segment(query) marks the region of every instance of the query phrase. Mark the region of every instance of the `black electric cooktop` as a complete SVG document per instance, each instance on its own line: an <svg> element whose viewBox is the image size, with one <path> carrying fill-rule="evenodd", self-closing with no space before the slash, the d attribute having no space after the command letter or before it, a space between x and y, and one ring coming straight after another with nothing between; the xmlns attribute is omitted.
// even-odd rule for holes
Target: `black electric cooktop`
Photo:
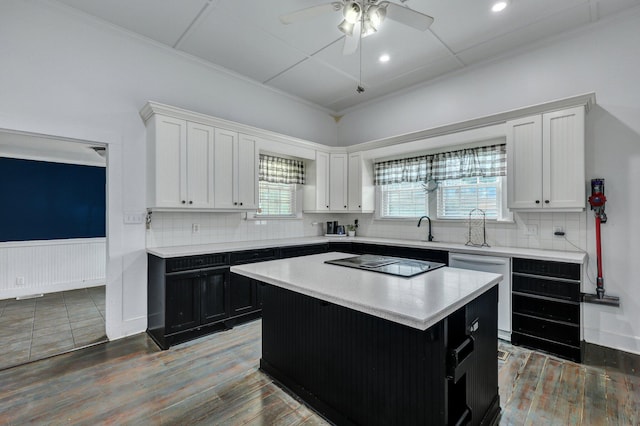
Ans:
<svg viewBox="0 0 640 426"><path fill-rule="evenodd" d="M446 265L442 263L409 259L386 256L372 255L366 254L340 259L325 261L325 263L365 270L397 276L406 277L410 277L434 270Z"/></svg>

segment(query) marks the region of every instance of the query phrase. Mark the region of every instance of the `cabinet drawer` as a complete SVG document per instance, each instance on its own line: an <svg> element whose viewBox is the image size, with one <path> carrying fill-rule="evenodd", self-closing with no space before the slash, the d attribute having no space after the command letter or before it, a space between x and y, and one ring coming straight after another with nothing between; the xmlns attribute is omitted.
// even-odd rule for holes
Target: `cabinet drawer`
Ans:
<svg viewBox="0 0 640 426"><path fill-rule="evenodd" d="M512 278L512 288L514 292L520 292L578 302L580 301L580 287L579 282L563 281L552 280L539 277L524 275L513 273Z"/></svg>
<svg viewBox="0 0 640 426"><path fill-rule="evenodd" d="M328 244L316 244L312 245L293 246L285 247L280 248L280 258L288 258L309 255L321 253L326 253L328 250Z"/></svg>
<svg viewBox="0 0 640 426"><path fill-rule="evenodd" d="M574 280L580 280L580 273L581 265L572 263L528 259L514 258L512 264L512 271L526 274L537 275Z"/></svg>
<svg viewBox="0 0 640 426"><path fill-rule="evenodd" d="M228 255L225 253L220 253L214 254L192 256L166 259L166 272L169 273L175 272L201 269L219 266L223 266L228 265Z"/></svg>
<svg viewBox="0 0 640 426"><path fill-rule="evenodd" d="M231 265L243 264L276 259L277 257L277 248L268 248L264 249L260 249L235 252L230 253L230 259Z"/></svg>
<svg viewBox="0 0 640 426"><path fill-rule="evenodd" d="M580 331L579 326L566 324L542 319L514 313L512 319L512 326L514 332L525 334L568 345L576 346L580 346Z"/></svg>
<svg viewBox="0 0 640 426"><path fill-rule="evenodd" d="M569 303L550 300L513 294L512 300L513 304L512 309L514 313L517 313L540 317L551 320L563 321L576 324L580 324L580 305L577 303Z"/></svg>
<svg viewBox="0 0 640 426"><path fill-rule="evenodd" d="M515 345L521 345L536 349L538 349L575 361L579 363L582 362L582 351L581 347L562 344L524 334L513 332L511 335L511 342Z"/></svg>

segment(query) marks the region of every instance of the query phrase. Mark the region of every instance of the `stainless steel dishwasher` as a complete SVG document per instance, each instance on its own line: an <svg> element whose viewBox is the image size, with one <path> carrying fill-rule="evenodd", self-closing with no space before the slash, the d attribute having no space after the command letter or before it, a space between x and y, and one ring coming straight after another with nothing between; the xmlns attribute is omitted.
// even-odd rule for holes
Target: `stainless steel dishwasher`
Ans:
<svg viewBox="0 0 640 426"><path fill-rule="evenodd" d="M503 275L503 279L499 284L498 321L498 338L509 341L511 340L511 277L510 258L480 255L474 255L450 252L449 255L449 267L465 269L495 273Z"/></svg>

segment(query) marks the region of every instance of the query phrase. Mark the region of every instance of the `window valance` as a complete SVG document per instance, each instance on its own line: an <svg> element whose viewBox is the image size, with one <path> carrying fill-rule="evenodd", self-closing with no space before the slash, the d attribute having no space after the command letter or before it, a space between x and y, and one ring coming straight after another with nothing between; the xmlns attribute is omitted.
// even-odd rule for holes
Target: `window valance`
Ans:
<svg viewBox="0 0 640 426"><path fill-rule="evenodd" d="M395 160L374 163L374 185L381 185L406 182L425 182L431 180L438 180L457 179L469 177L483 177L502 176L506 175L506 144L497 144L488 146L479 147Z"/></svg>
<svg viewBox="0 0 640 426"><path fill-rule="evenodd" d="M262 154L259 155L259 180L265 182L289 184L305 184L305 169L303 161Z"/></svg>

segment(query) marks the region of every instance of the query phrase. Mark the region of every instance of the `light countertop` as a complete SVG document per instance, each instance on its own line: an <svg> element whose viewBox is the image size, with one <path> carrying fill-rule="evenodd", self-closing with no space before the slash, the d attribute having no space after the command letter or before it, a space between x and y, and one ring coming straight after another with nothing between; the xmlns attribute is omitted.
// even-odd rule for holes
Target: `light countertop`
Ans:
<svg viewBox="0 0 640 426"><path fill-rule="evenodd" d="M502 275L454 268L444 267L410 278L397 277L384 274L328 264L323 261L353 256L353 254L332 252L321 254L241 265L231 267L231 272L239 274L280 287L418 329L425 330L476 298L502 280Z"/></svg>
<svg viewBox="0 0 640 426"><path fill-rule="evenodd" d="M329 242L351 242L419 248L435 250L443 250L458 253L511 257L518 257L583 264L586 259L586 254L582 252L577 252L550 250L507 247L475 247L457 243L435 242L368 237L319 237L314 237L249 241L183 246L148 248L146 252L162 258L168 258L256 249L312 244L319 244Z"/></svg>

